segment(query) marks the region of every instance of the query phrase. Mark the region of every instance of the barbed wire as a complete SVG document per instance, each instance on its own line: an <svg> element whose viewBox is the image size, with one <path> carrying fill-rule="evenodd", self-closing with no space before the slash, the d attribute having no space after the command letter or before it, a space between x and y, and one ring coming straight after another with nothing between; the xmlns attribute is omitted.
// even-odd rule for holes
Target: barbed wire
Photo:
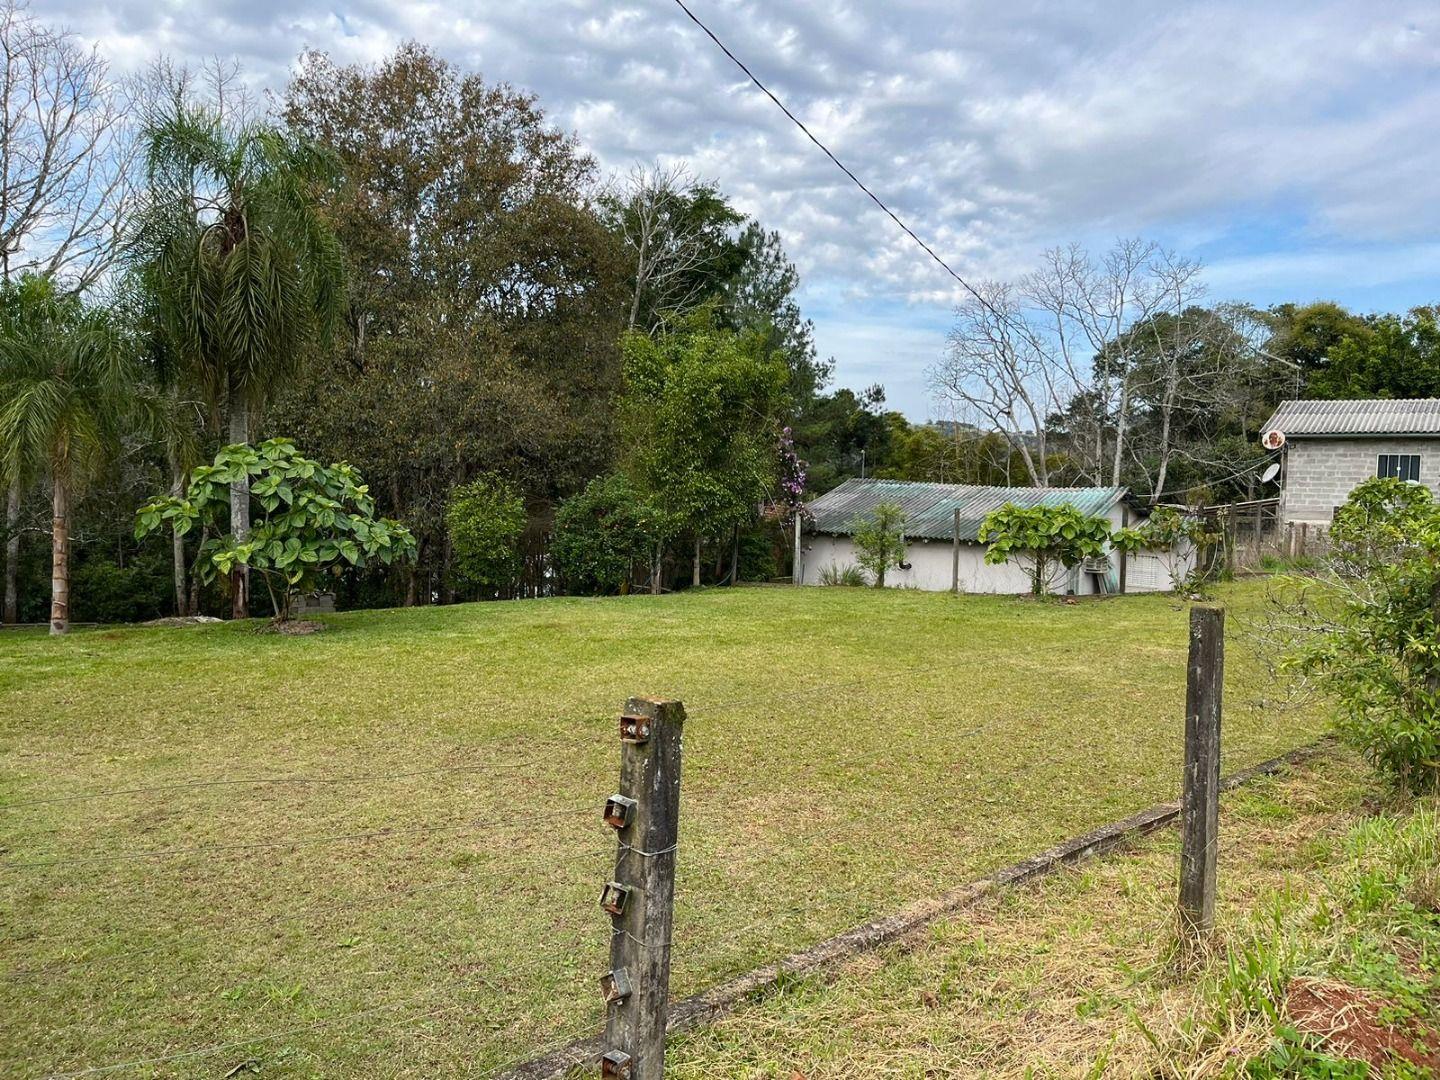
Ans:
<svg viewBox="0 0 1440 1080"><path fill-rule="evenodd" d="M242 851L268 850L370 839L433 834L479 829L493 829L493 824L467 816L464 820L404 827L388 826L367 830L295 837L282 840L190 845L180 847L147 849L99 854L68 855L21 861L11 861L0 864L0 870L35 869L59 866L175 857L192 854L221 854ZM596 802L592 801L550 811L526 815L525 821L566 816L594 806Z"/></svg>
<svg viewBox="0 0 1440 1080"><path fill-rule="evenodd" d="M23 979L55 974L75 968L95 969L123 960L177 948L177 940L168 939L115 952L67 958L42 966L9 969L0 976L9 979ZM367 897L329 905L310 905L298 912L271 912L258 918L244 919L230 924L225 928L228 933L258 931L302 920L311 926L320 918L357 909L375 910L376 899ZM402 902L483 888L487 882L469 879L430 884L409 890L397 898ZM602 866L609 864L613 858L607 843L601 851L593 849L561 855L539 852L535 853L548 860L548 866L569 865L592 859ZM197 931L187 930L187 941L196 936Z"/></svg>
<svg viewBox="0 0 1440 1080"><path fill-rule="evenodd" d="M436 767L387 773L372 773L311 776L291 775L195 779L159 784L85 792L77 792L4 803L0 808L6 810L136 795L236 786L332 786L356 783L382 783L434 775L461 774L520 769L553 763L553 759L530 758L522 761L489 762L481 764Z"/></svg>

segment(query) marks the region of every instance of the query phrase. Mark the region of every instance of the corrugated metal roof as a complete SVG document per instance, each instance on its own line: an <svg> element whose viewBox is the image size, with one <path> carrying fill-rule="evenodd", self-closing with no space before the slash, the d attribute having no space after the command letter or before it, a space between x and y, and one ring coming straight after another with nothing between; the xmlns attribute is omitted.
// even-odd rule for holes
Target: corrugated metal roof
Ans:
<svg viewBox="0 0 1440 1080"><path fill-rule="evenodd" d="M809 531L834 534L850 534L854 522L869 515L879 503L898 503L906 514L904 530L907 537L950 540L954 529L954 514L957 508L961 511L960 540L976 541L982 520L991 512L1011 503L1024 507L1072 505L1085 514L1104 515L1127 493L1124 487L1084 488L991 487L869 479L851 479L806 506L814 521L806 525Z"/></svg>
<svg viewBox="0 0 1440 1080"><path fill-rule="evenodd" d="M1262 430L1278 429L1288 436L1440 434L1440 399L1288 400L1282 402Z"/></svg>

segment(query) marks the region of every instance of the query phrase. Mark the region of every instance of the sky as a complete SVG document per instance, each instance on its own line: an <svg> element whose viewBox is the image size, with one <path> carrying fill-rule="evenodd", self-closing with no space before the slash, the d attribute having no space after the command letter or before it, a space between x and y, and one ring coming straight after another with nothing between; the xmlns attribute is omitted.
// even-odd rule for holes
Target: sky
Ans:
<svg viewBox="0 0 1440 1080"><path fill-rule="evenodd" d="M842 159L965 278L1007 280L1022 274L1049 247L1078 241L1098 252L1118 237L1142 236L1203 262L1210 299L1259 303L1332 299L1366 312L1440 302L1440 5L1431 0L1266 2L951 0L686 0L697 14ZM605 171L622 172L639 162L686 163L696 175L715 181L739 209L778 231L802 275L801 304L841 385L884 384L889 403L918 421L943 414L927 390L926 369L942 354L959 287L834 167L669 0L559 0L417 3L244 0L35 0L34 12L95 42L119 72L140 68L159 52L193 63L215 54L238 59L256 89L280 90L302 48L319 48L341 62L376 62L405 40L418 40L467 69L535 93L554 124L574 133Z"/></svg>

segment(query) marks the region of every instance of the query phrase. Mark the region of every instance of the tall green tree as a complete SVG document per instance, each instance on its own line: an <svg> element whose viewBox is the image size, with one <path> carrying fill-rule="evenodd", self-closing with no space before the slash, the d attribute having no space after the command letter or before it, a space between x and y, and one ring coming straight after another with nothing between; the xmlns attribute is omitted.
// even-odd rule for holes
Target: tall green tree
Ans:
<svg viewBox="0 0 1440 1080"><path fill-rule="evenodd" d="M1332 398L1386 397L1397 398L1440 397L1440 306L1416 307L1405 315L1383 314L1366 319L1363 330L1349 332L1329 348L1320 367L1311 376L1308 389L1312 396Z"/></svg>
<svg viewBox="0 0 1440 1080"><path fill-rule="evenodd" d="M129 347L109 311L84 305L76 295L62 292L51 278L27 275L0 288L0 471L8 476L42 472L50 484L52 496L51 600L50 633L68 632L70 601L70 525L73 504L95 473L118 452L121 429L134 401L137 374Z"/></svg>
<svg viewBox="0 0 1440 1080"><path fill-rule="evenodd" d="M786 364L757 334L743 334L717 327L708 310L689 317L672 332L655 337L631 332L624 340L625 392L621 405L627 467L643 491L664 514L692 535L694 543L692 584L699 585L701 548L704 539L727 537L752 518L776 485L779 463L776 447L781 418L788 407Z"/></svg>
<svg viewBox="0 0 1440 1080"><path fill-rule="evenodd" d="M152 298L168 351L203 391L215 417L225 416L231 444L250 443L252 418L294 372L304 351L326 338L344 312L344 261L340 243L319 209L319 194L334 177L333 159L307 140L265 124L230 121L216 110L192 102L180 87L149 122L145 135L147 190L133 235L134 270ZM231 492L231 531L242 542L249 532L248 476L235 479ZM248 570L240 564L232 579L234 615L248 616Z"/></svg>
<svg viewBox="0 0 1440 1080"><path fill-rule="evenodd" d="M376 65L342 66L320 53L306 54L286 95L284 117L293 130L329 149L339 160L348 183L328 193L324 209L344 244L351 284L343 338L332 349L313 355L271 415L280 429L331 457L363 462L382 506L414 528L420 548L417 568L400 593L409 601L445 594L453 553L445 519L449 490L487 471L520 483L528 505L538 508L579 488L612 460L616 441L613 403L620 384L619 340L626 303L619 241L603 226L594 207L595 165L571 136L555 128L532 96L454 66L422 46L408 43Z"/></svg>

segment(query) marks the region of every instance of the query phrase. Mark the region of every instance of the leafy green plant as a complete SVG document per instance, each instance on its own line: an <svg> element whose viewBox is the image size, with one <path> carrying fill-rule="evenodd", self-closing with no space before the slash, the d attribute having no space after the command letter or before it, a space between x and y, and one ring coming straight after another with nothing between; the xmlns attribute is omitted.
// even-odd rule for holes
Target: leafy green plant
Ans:
<svg viewBox="0 0 1440 1080"><path fill-rule="evenodd" d="M581 492L564 501L557 512L551 554L557 572L568 592L594 595L626 590L633 581L636 563L647 561L669 533L663 514L624 475L614 474L593 480Z"/></svg>
<svg viewBox="0 0 1440 1080"><path fill-rule="evenodd" d="M819 575L820 584L826 586L863 587L869 584L864 571L858 566L851 564L841 566L833 564L822 568Z"/></svg>
<svg viewBox="0 0 1440 1080"><path fill-rule="evenodd" d="M1146 549L1156 552L1165 564L1174 592L1190 592L1205 586L1209 577L1211 568L1198 557L1201 549L1220 540L1219 534L1209 530L1203 518L1187 514L1173 507L1162 506L1154 509L1146 521L1134 528L1116 530L1111 537L1111 545L1122 550Z"/></svg>
<svg viewBox="0 0 1440 1080"><path fill-rule="evenodd" d="M1320 571L1281 578L1276 599L1283 616L1283 667L1306 676L1332 695L1339 708L1339 733L1399 787L1424 792L1440 787L1440 507L1426 488L1387 477L1362 482L1338 511L1330 532L1331 548Z"/></svg>
<svg viewBox="0 0 1440 1080"><path fill-rule="evenodd" d="M514 583L519 571L519 541L526 525L525 503L519 489L511 482L493 473L485 473L468 483L453 488L447 504L446 521L452 548L450 575L453 583L461 591L471 593L502 589Z"/></svg>
<svg viewBox="0 0 1440 1080"><path fill-rule="evenodd" d="M1072 505L1027 507L1008 504L984 518L978 534L979 541L987 545L985 560L989 564L1018 563L1030 578L1032 596L1042 596L1052 589L1060 572L1071 569L1086 558L1104 554L1111 537L1111 523L1103 517L1085 515Z"/></svg>
<svg viewBox="0 0 1440 1080"><path fill-rule="evenodd" d="M289 620L291 595L314 590L324 573L339 575L348 567L363 567L372 559L387 565L414 554L415 542L409 530L396 521L376 517L374 503L357 469L343 462L326 466L302 456L290 440L276 437L257 446L239 444L222 447L212 464L194 469L185 495L158 497L139 508L135 532L138 539L170 524L183 535L199 524L215 527L217 533L201 545L196 569L206 584L243 566L263 576L278 621ZM237 481L248 481L252 509L260 512L244 539L219 530L230 517L230 490Z"/></svg>
<svg viewBox="0 0 1440 1080"><path fill-rule="evenodd" d="M903 510L897 503L879 503L868 516L851 522L852 538L857 551L857 562L872 576L875 587L883 589L887 570L903 562L906 552L903 534L906 516Z"/></svg>

